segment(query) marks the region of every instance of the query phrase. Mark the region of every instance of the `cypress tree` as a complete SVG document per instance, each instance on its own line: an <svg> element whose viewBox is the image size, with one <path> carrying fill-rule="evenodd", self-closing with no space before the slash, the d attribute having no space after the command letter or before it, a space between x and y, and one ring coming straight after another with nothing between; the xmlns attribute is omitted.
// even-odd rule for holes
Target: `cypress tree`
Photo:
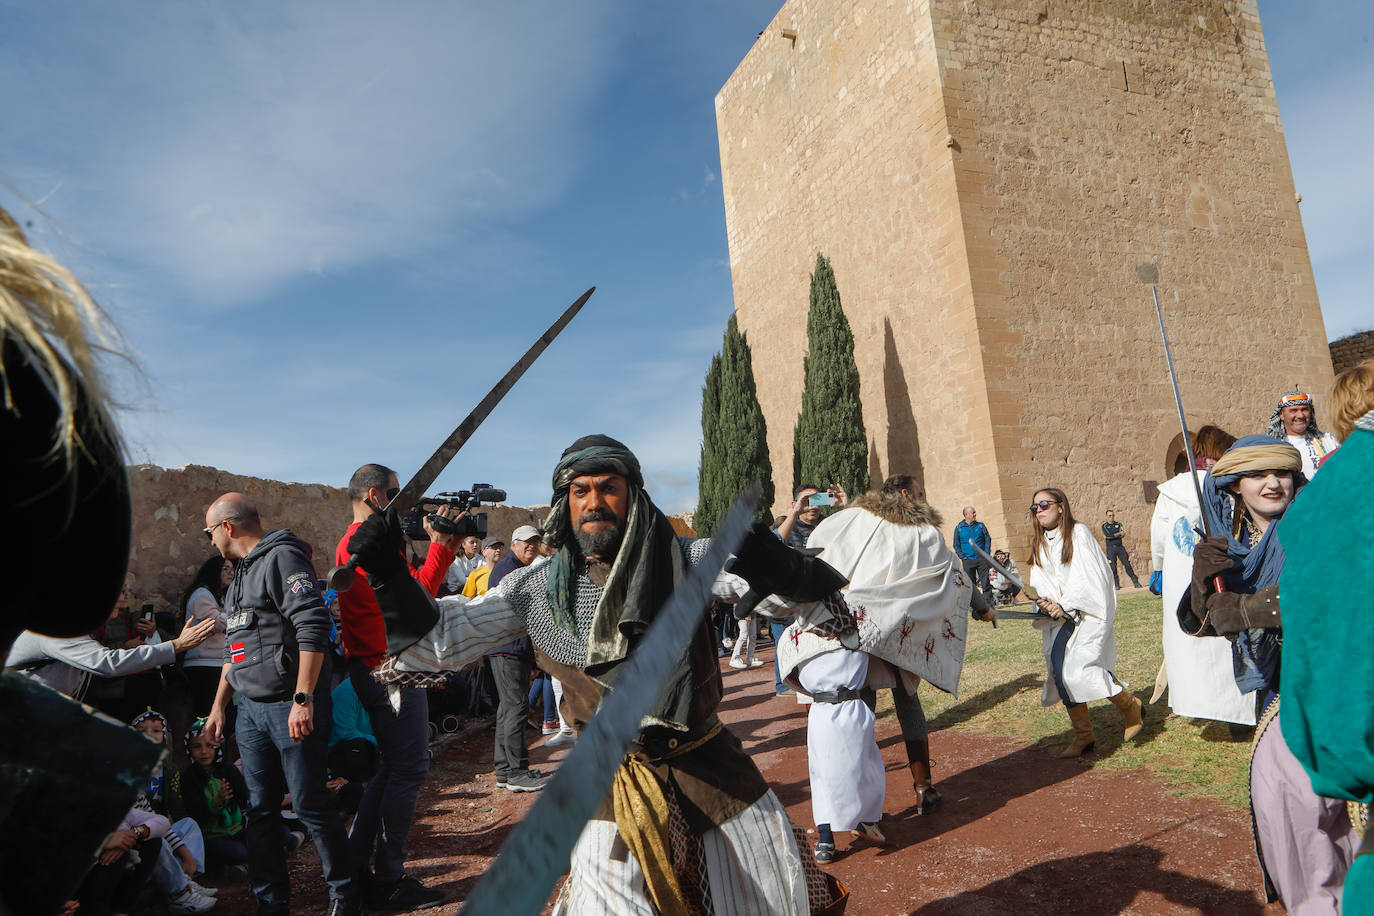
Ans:
<svg viewBox="0 0 1374 916"><path fill-rule="evenodd" d="M771 463L768 452L766 424L758 402L750 348L745 335L739 332L736 319L732 314L728 322L721 351L708 374L707 390L703 394L703 446L700 477L700 497L694 524L699 533L708 534L715 530L740 492L752 481L759 481L763 490L756 515L760 520L771 521L774 492ZM716 411L714 419L708 417L707 412L713 406ZM712 373L716 373L712 392ZM708 427L713 438L707 439Z"/></svg>
<svg viewBox="0 0 1374 916"><path fill-rule="evenodd" d="M854 337L844 314L833 271L827 258L818 253L815 271L811 276L810 301L807 324L808 351L804 359L804 385L802 404L794 431L794 488L805 483L823 488L838 482L851 498L869 489L868 449L859 391L859 376L853 353Z"/></svg>
<svg viewBox="0 0 1374 916"><path fill-rule="evenodd" d="M699 466L699 497L693 525L699 534L706 535L712 531L721 511L717 505L718 457L721 453L719 442L721 356L718 352L713 356L704 381L701 418L702 436Z"/></svg>

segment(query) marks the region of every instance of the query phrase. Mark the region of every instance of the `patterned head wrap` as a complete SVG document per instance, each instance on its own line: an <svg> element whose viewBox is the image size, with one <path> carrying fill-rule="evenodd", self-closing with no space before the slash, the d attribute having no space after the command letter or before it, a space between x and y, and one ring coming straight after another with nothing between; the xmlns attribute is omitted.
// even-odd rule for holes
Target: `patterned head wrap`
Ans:
<svg viewBox="0 0 1374 916"><path fill-rule="evenodd" d="M554 622L574 635L579 630L574 616L577 582L576 569L581 557L568 504L569 487L576 477L597 474L619 474L630 484L629 508L619 546L595 613L587 640L586 667L591 674L607 670L625 658L634 639L641 635L683 576L685 565L671 525L645 492L642 472L637 458L625 445L604 435L590 435L575 441L563 454L553 474L552 508L543 525L545 542L556 549L547 574L547 592Z"/></svg>
<svg viewBox="0 0 1374 916"><path fill-rule="evenodd" d="M1298 390L1294 390L1284 394L1279 400L1271 414L1265 433L1269 437L1282 441L1286 439L1287 434L1280 415L1284 407L1309 406L1311 415L1307 431L1305 435L1309 438L1320 437L1322 433L1317 426L1315 408L1312 398L1308 394Z"/></svg>
<svg viewBox="0 0 1374 916"><path fill-rule="evenodd" d="M192 759L190 746L192 739L204 736L205 731L206 717L201 717L193 721L184 736L184 746L188 759ZM223 747L216 745L214 763L223 763Z"/></svg>
<svg viewBox="0 0 1374 916"><path fill-rule="evenodd" d="M1229 486L1246 474L1268 470L1292 471L1296 493L1307 481L1301 470L1301 457L1296 448L1285 442L1276 444L1268 435L1250 435L1240 439L1212 466L1202 484L1203 509L1212 535L1227 537L1228 553L1237 565L1224 577L1227 590L1240 593L1252 593L1258 589L1278 584L1285 557L1279 536L1277 518L1269 525L1258 543L1252 548L1246 539L1237 539L1233 533L1236 514L1242 510L1240 496L1229 491ZM1253 629L1241 633L1233 645L1233 657L1237 687L1244 693L1266 685L1277 686L1278 645L1273 631Z"/></svg>
<svg viewBox="0 0 1374 916"><path fill-rule="evenodd" d="M168 726L168 722L165 716L149 707L132 718L129 726L136 729L144 721L155 718L162 722L165 730Z"/></svg>

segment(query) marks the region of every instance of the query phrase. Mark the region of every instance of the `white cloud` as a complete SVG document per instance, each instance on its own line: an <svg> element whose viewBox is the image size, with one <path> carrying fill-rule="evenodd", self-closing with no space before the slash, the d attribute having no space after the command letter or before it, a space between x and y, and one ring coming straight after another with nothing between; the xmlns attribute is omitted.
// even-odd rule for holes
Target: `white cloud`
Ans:
<svg viewBox="0 0 1374 916"><path fill-rule="evenodd" d="M10 152L11 170L34 197L56 187L48 208L116 258L151 268L198 300L240 301L259 296L302 274L339 271L383 259L422 253L487 223L497 226L558 198L578 166L584 113L605 82L615 38L601 3L340 4L161 4L131 16L129 7L98 4L53 11L58 20L34 23L32 40L8 42L0 80L36 90L11 99L6 126L20 140Z"/></svg>

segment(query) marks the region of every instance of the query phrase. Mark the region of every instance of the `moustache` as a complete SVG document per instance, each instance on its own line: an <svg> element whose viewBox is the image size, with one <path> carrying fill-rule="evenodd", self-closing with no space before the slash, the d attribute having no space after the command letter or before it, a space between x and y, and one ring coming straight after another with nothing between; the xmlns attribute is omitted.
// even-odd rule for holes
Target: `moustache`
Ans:
<svg viewBox="0 0 1374 916"><path fill-rule="evenodd" d="M616 523L620 521L619 517L612 511L608 509L602 509L598 510L592 510L585 513L578 517L577 521L579 525L597 521Z"/></svg>

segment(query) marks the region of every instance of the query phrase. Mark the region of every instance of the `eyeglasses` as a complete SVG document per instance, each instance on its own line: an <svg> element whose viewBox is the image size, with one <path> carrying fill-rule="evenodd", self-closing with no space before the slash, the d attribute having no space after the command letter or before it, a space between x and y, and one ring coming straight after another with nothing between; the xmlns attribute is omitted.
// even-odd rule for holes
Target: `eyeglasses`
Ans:
<svg viewBox="0 0 1374 916"><path fill-rule="evenodd" d="M238 516L230 516L211 526L202 529L208 541L209 540L213 540L213 531L220 526L227 522L238 520Z"/></svg>
<svg viewBox="0 0 1374 916"><path fill-rule="evenodd" d="M1032 502L1028 510L1033 514L1046 509L1052 505L1058 505L1060 501L1054 500L1043 500L1036 502Z"/></svg>

